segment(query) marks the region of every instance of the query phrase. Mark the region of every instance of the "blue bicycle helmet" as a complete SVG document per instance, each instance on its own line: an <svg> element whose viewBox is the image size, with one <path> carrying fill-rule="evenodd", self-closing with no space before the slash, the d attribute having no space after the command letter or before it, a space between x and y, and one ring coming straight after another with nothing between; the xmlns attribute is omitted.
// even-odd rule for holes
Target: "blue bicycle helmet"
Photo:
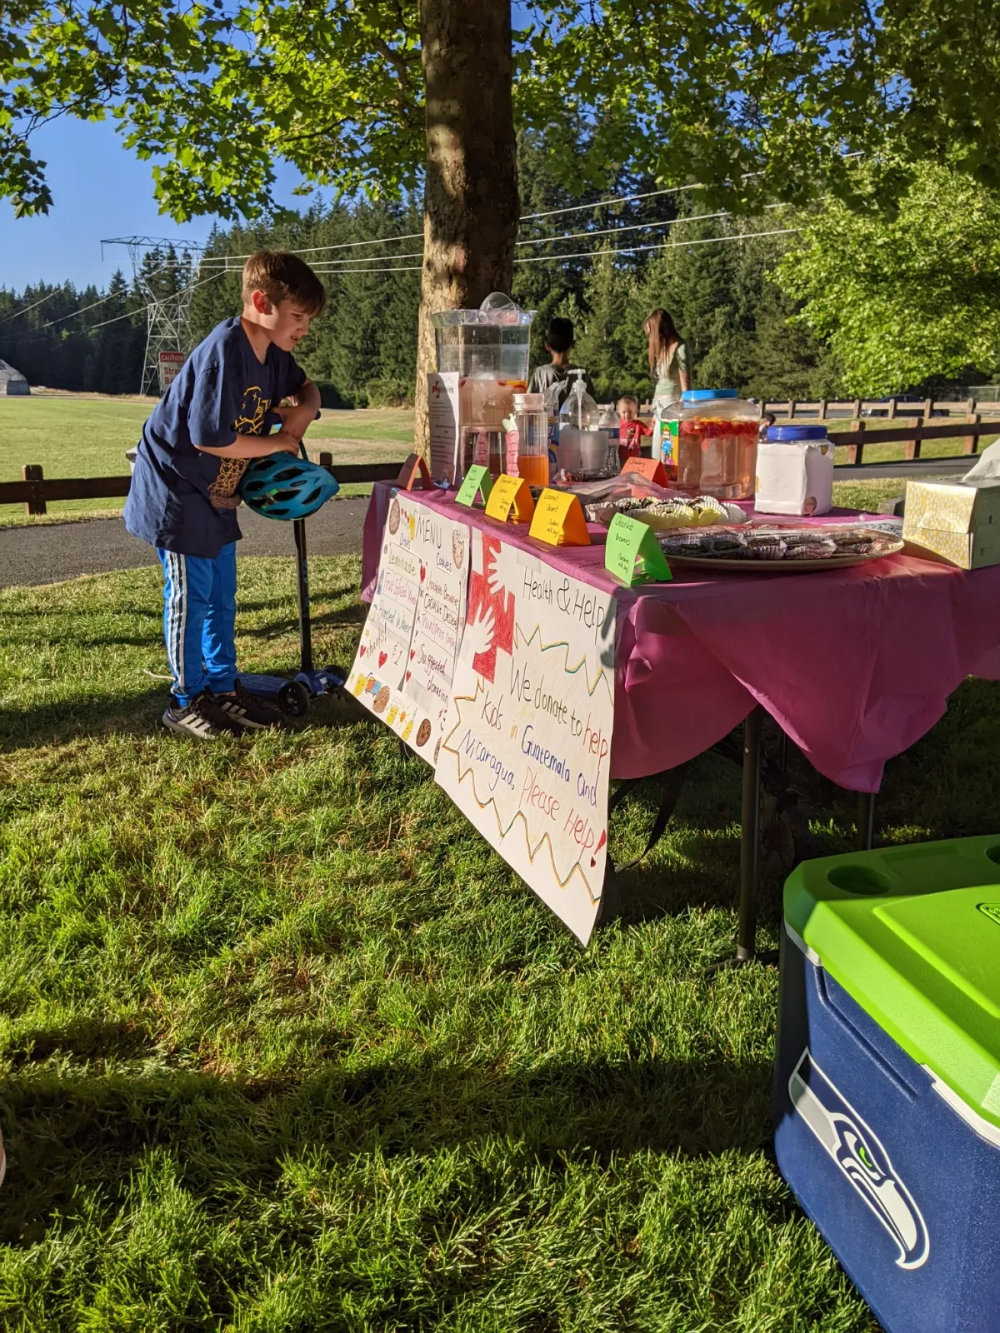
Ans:
<svg viewBox="0 0 1000 1333"><path fill-rule="evenodd" d="M266 517L281 520L296 520L314 513L339 490L339 483L324 468L305 459L298 459L286 453L277 453L267 457L251 461L244 473L239 486L240 493L245 503L256 512Z"/></svg>

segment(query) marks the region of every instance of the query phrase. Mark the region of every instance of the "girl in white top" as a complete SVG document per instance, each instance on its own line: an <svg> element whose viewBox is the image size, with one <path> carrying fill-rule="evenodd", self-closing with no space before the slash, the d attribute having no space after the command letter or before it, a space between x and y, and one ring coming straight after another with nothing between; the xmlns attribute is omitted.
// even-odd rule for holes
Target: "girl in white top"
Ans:
<svg viewBox="0 0 1000 1333"><path fill-rule="evenodd" d="M647 337L650 374L654 382L654 407L678 401L682 392L691 387L687 344L680 338L670 313L659 307L649 315L644 324L644 331Z"/></svg>

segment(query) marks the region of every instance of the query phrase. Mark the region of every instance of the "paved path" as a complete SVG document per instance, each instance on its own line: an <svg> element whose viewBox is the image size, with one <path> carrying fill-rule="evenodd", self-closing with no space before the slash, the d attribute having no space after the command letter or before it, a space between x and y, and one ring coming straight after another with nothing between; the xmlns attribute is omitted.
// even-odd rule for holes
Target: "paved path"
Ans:
<svg viewBox="0 0 1000 1333"><path fill-rule="evenodd" d="M0 586L45 584L91 574L158 564L154 549L130 536L119 519L97 519L67 523L0 529ZM369 502L366 496L329 501L307 524L309 556L361 553L363 520ZM244 537L238 548L241 555L294 555L292 525L256 516L244 507L239 514Z"/></svg>
<svg viewBox="0 0 1000 1333"><path fill-rule="evenodd" d="M154 550L128 535L119 519L102 519L20 528L0 529L0 586L43 584L98 573L157 564ZM361 553L364 515L368 504L366 496L329 501L307 524L309 555ZM860 466L837 466L837 481L899 479L901 494L907 477L953 477L963 475L975 461L967 457L917 460L903 464L868 464ZM294 550L290 525L262 518L243 507L239 518L245 536L238 549L242 555L292 555Z"/></svg>
<svg viewBox="0 0 1000 1333"><path fill-rule="evenodd" d="M902 493L906 479L951 478L964 475L976 463L976 458L969 456L920 459L894 463L852 465L838 465L835 470L835 481L881 480L891 478L899 478Z"/></svg>

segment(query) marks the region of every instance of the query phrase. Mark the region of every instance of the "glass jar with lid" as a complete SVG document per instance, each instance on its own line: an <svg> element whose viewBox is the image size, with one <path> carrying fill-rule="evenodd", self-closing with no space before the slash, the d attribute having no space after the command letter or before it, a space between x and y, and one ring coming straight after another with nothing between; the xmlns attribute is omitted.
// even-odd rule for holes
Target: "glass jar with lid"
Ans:
<svg viewBox="0 0 1000 1333"><path fill-rule="evenodd" d="M705 389L683 391L678 429L675 488L680 490L728 501L753 497L759 425L759 410L755 405L738 397L734 389Z"/></svg>
<svg viewBox="0 0 1000 1333"><path fill-rule="evenodd" d="M512 455L516 460L518 474L532 486L541 487L547 486L549 481L548 426L544 396L540 393L516 393L513 397L513 430L507 431L508 471Z"/></svg>

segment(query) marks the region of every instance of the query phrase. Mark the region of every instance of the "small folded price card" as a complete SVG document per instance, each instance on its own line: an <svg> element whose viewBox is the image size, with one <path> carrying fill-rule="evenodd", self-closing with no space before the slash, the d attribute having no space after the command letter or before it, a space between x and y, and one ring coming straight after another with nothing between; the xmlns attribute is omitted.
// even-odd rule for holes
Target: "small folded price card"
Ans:
<svg viewBox="0 0 1000 1333"><path fill-rule="evenodd" d="M537 504L528 535L553 546L580 546L592 544L584 515L578 496L545 487Z"/></svg>
<svg viewBox="0 0 1000 1333"><path fill-rule="evenodd" d="M661 548L648 524L619 513L615 515L609 527L605 549L605 568L618 579L628 586L649 581L671 581L672 576ZM637 572L637 560L640 567Z"/></svg>
<svg viewBox="0 0 1000 1333"><path fill-rule="evenodd" d="M486 515L504 523L511 519L516 523L529 522L534 514L534 504L528 483L522 478L501 474L495 481L485 507Z"/></svg>
<svg viewBox="0 0 1000 1333"><path fill-rule="evenodd" d="M423 457L416 453L411 453L402 466L396 484L408 491L413 490L415 481L419 475L421 483L421 489L432 490L432 480L426 463Z"/></svg>
<svg viewBox="0 0 1000 1333"><path fill-rule="evenodd" d="M633 472L658 485L666 487L669 482L662 461L655 457L651 458L635 457L629 459L622 468L622 473Z"/></svg>
<svg viewBox="0 0 1000 1333"><path fill-rule="evenodd" d="M478 497L482 496L484 504L488 501L491 493L492 483L487 466L475 465L469 468L455 498L456 503L470 507L474 506Z"/></svg>

